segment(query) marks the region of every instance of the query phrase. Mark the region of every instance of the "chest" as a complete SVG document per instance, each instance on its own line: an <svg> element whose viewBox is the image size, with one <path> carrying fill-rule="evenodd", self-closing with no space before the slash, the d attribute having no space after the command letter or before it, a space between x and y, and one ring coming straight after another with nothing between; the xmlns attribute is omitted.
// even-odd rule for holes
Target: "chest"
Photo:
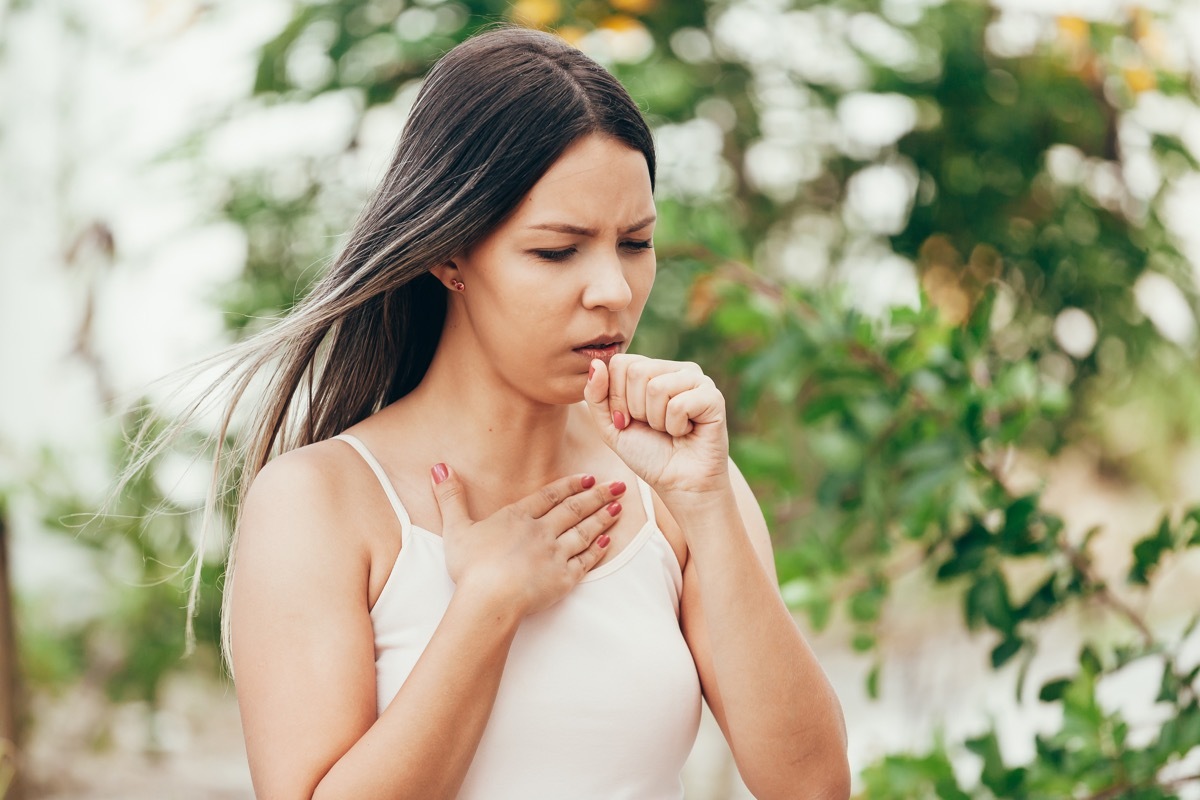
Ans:
<svg viewBox="0 0 1200 800"><path fill-rule="evenodd" d="M671 567L672 552L657 530L640 536L622 559L576 586L561 602L524 620L512 644L493 709L461 797L678 797L678 775L695 739L700 713L700 687L696 668L678 623L679 576ZM437 627L454 587L436 573L437 542L421 533L397 565L397 584L390 588L371 615L375 630L378 704L381 713L409 675ZM562 775L554 774L555 764L565 768Z"/></svg>
<svg viewBox="0 0 1200 800"><path fill-rule="evenodd" d="M619 500L623 509L616 521L606 532L612 539L596 569L622 557L621 553L632 543L652 518L657 523L675 555L681 570L686 560L686 546L682 534L650 490L622 463L609 452L611 460L602 462L603 470L596 470L597 477L605 481L620 480L628 487ZM372 606L379 596L400 548L400 532L390 508L383 504L377 511L381 519L378 524L363 526L369 531L372 560L369 594ZM388 472L412 524L426 532L440 533L442 525L441 515L430 487L418 475ZM460 479L464 482L472 517L481 520L513 500L489 491L470 475L460 473ZM580 466L572 471L585 472Z"/></svg>

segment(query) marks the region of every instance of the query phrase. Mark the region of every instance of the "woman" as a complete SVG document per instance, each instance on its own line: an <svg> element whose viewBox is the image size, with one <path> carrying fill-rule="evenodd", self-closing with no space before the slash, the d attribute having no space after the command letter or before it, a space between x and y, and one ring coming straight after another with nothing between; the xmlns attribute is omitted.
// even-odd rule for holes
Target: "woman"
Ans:
<svg viewBox="0 0 1200 800"><path fill-rule="evenodd" d="M277 365L245 452L251 486L242 504L227 599L232 659L254 785L262 798L679 798L681 768L695 738L702 695L725 733L745 782L758 798L847 797L844 727L836 697L778 595L767 529L747 484L728 458L725 401L697 366L625 354L654 279L654 153L650 134L635 105L613 77L581 53L545 33L505 28L473 38L448 53L429 73L381 186L329 274L294 313L243 351L235 401L264 366Z"/></svg>

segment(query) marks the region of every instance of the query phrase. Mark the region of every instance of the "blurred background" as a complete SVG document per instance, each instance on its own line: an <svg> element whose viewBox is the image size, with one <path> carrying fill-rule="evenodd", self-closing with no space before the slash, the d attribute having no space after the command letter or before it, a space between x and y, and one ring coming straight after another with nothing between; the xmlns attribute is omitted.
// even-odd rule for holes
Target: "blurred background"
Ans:
<svg viewBox="0 0 1200 800"><path fill-rule="evenodd" d="M554 31L612 69L649 116L659 146L659 278L633 349L701 363L724 390L734 414L734 456L756 490L775 537L781 586L844 701L857 796L876 798L1200 798L1200 555L1200 4L1106 0L522 0L514 4L484 0L10 0L0 3L0 797L19 798L251 798L234 696L215 649L222 543L205 546L195 652L184 658L185 599L209 465L199 443L159 458L97 519L146 406L169 418L183 406L157 379L262 326L294 304L328 262L384 168L425 69L479 26L503 19ZM691 800L747 797L719 735L707 720L685 776Z"/></svg>

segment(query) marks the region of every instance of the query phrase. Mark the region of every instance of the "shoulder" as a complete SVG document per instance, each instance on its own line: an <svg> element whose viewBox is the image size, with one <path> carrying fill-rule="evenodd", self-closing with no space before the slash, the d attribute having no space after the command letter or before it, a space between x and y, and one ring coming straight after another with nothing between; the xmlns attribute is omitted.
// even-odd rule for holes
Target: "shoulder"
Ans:
<svg viewBox="0 0 1200 800"><path fill-rule="evenodd" d="M271 460L255 476L241 507L235 551L235 569L237 573L253 573L274 583L284 583L292 576L304 582L319 578L319 573L337 580L364 575L369 554L365 539L352 533L354 527L343 525L346 509L353 506L365 488L353 461L359 457L346 444L331 440L317 443L283 454Z"/></svg>
<svg viewBox="0 0 1200 800"><path fill-rule="evenodd" d="M326 440L284 453L268 462L255 476L245 499L244 510L281 501L300 499L305 507L318 507L334 500L351 488L346 478L345 466L356 456L347 445L333 440Z"/></svg>
<svg viewBox="0 0 1200 800"><path fill-rule="evenodd" d="M268 462L255 476L242 503L241 519L252 524L266 515L297 516L319 521L324 519L343 520L347 509L374 505L379 485L368 465L349 443L331 439L308 445L280 455Z"/></svg>

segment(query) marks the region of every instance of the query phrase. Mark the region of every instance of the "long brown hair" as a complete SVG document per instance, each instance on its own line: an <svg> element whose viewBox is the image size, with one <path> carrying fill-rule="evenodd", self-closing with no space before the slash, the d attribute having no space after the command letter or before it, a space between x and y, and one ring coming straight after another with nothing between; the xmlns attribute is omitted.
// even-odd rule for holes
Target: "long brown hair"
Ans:
<svg viewBox="0 0 1200 800"><path fill-rule="evenodd" d="M218 379L153 442L140 437L134 449L139 455L126 474L141 470L216 398L221 411L214 437L215 466L201 531L207 532L215 521L225 487L231 489L236 520L250 482L274 455L331 437L410 392L424 377L440 338L446 311L446 290L428 271L474 244L498 226L572 142L593 132L608 135L643 153L654 182L655 156L651 134L637 107L620 83L594 60L550 34L506 26L472 37L446 53L429 72L398 142L391 164L328 272L287 316L216 358L226 366ZM202 532L189 599L188 646L193 644L192 620L205 537ZM234 426L235 414L255 383L265 381L245 424ZM223 613L222 642L228 656L228 615ZM231 576L236 527L225 575Z"/></svg>

